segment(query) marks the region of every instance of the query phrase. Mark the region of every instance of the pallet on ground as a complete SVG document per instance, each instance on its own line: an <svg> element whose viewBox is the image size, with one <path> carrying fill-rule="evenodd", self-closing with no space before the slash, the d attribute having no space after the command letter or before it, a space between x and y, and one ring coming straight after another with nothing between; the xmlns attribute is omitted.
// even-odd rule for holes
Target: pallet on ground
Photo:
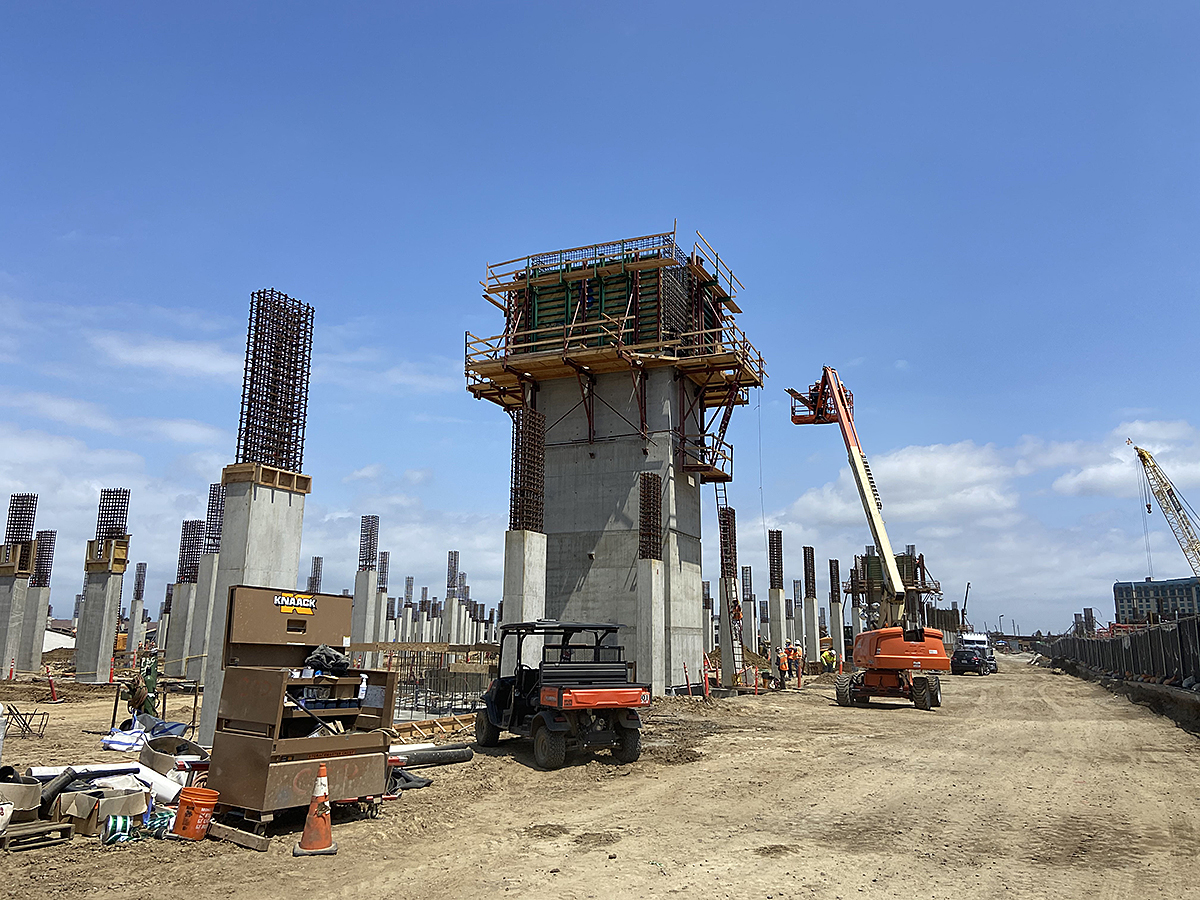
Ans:
<svg viewBox="0 0 1200 900"><path fill-rule="evenodd" d="M0 850L15 851L35 849L68 842L72 839L74 832L73 824L58 822L35 822L26 824L10 825L0 836Z"/></svg>

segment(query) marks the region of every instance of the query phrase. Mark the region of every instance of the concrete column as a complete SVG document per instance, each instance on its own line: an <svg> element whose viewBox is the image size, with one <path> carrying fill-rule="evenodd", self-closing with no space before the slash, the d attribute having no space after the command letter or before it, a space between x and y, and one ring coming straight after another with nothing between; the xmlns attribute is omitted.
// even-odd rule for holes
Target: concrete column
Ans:
<svg viewBox="0 0 1200 900"><path fill-rule="evenodd" d="M851 616L852 636L856 643L858 635L864 630L864 626L861 607L857 597L853 599L851 609ZM853 665L853 645L849 650L850 661Z"/></svg>
<svg viewBox="0 0 1200 900"><path fill-rule="evenodd" d="M22 629L24 622L29 576L0 575L0 654L2 658L0 662L0 677L7 678L8 670L18 654Z"/></svg>
<svg viewBox="0 0 1200 900"><path fill-rule="evenodd" d="M87 572L84 603L80 618L81 625L77 634L75 658L77 682L86 683L108 682L117 630L123 575L112 572Z"/></svg>
<svg viewBox="0 0 1200 900"><path fill-rule="evenodd" d="M721 683L723 687L732 687L735 682L735 673L736 669L732 610L737 602L738 590L737 579L733 577L722 577L719 581L720 628L719 639L721 654Z"/></svg>
<svg viewBox="0 0 1200 900"><path fill-rule="evenodd" d="M638 558L637 563L637 594L638 600L637 643L637 680L650 685L654 696L663 696L666 691L666 655L665 606L663 562L659 560Z"/></svg>
<svg viewBox="0 0 1200 900"><path fill-rule="evenodd" d="M50 587L29 587L26 594L25 611L17 657L17 667L19 671L34 672L42 672L41 661L50 601Z"/></svg>
<svg viewBox="0 0 1200 900"><path fill-rule="evenodd" d="M844 631L841 600L830 598L829 603L829 630L832 641L832 648L838 660L845 662Z"/></svg>
<svg viewBox="0 0 1200 900"><path fill-rule="evenodd" d="M769 590L768 600L770 639L772 648L783 648L787 640L786 633L785 604L785 594L783 588L774 588Z"/></svg>
<svg viewBox="0 0 1200 900"><path fill-rule="evenodd" d="M188 641L188 655L198 657L187 662L184 673L187 679L203 682L209 645L211 622L214 606L219 554L207 553L200 556L197 582L194 586L194 592L190 605L190 627Z"/></svg>
<svg viewBox="0 0 1200 900"><path fill-rule="evenodd" d="M191 647L192 627L195 616L195 601L197 585L190 583L176 583L173 588L172 613L165 649L165 659L163 667L163 674L172 677L183 677L186 670L186 659L192 652Z"/></svg>
<svg viewBox="0 0 1200 900"><path fill-rule="evenodd" d="M813 597L806 597L803 602L804 612L804 648L807 664L812 665L819 662L820 654L820 639L817 616L817 599Z"/></svg>
<svg viewBox="0 0 1200 900"><path fill-rule="evenodd" d="M352 609L351 636L352 643L367 643L375 640L376 609L378 594L377 586L378 574L375 569L362 569L356 573Z"/></svg>
<svg viewBox="0 0 1200 900"><path fill-rule="evenodd" d="M400 636L399 640L402 642L409 642L413 640L413 607L405 605L402 611L402 617L400 623Z"/></svg>
<svg viewBox="0 0 1200 900"><path fill-rule="evenodd" d="M752 599L742 601L742 628L743 646L756 654L758 653L759 634L758 623L755 607L757 603Z"/></svg>
<svg viewBox="0 0 1200 900"><path fill-rule="evenodd" d="M204 701L196 741L206 745L212 743L224 673L222 662L230 589L238 584L294 590L298 582L301 537L306 493L273 487L251 481L226 481L226 491L221 546L218 563L204 680L205 684Z"/></svg>
<svg viewBox="0 0 1200 900"><path fill-rule="evenodd" d="M136 652L140 643L141 623L144 602L142 598L135 597L130 601L127 634L126 649L127 655L126 660L131 665L136 664Z"/></svg>
<svg viewBox="0 0 1200 900"><path fill-rule="evenodd" d="M459 633L460 625L461 608L457 600L452 598L446 598L442 619L444 628L444 638L448 644L457 644L461 642Z"/></svg>
<svg viewBox="0 0 1200 900"><path fill-rule="evenodd" d="M547 536L539 532L510 530L505 533L505 549L502 598L505 623L532 621L546 616L546 558ZM534 667L540 665L543 642L541 638L530 638L523 643L522 663ZM516 659L510 655L505 658L505 671L500 675L509 675L515 670Z"/></svg>

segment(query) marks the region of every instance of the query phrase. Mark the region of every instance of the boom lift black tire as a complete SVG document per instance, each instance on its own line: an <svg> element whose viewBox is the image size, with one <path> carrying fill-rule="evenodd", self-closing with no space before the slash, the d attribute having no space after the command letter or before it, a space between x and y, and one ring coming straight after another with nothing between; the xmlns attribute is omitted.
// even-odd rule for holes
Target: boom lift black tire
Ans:
<svg viewBox="0 0 1200 900"><path fill-rule="evenodd" d="M566 751L566 734L562 732L555 732L546 727L540 727L533 736L533 752L535 763L541 768L547 770L554 770L562 767L565 761Z"/></svg>
<svg viewBox="0 0 1200 900"><path fill-rule="evenodd" d="M928 711L932 709L932 705L929 686L927 679L923 676L916 676L912 678L911 695L914 705L918 709Z"/></svg>
<svg viewBox="0 0 1200 900"><path fill-rule="evenodd" d="M844 707L849 707L851 704L851 693L850 691L851 679L849 675L842 674L835 677L835 694L838 705Z"/></svg>
<svg viewBox="0 0 1200 900"><path fill-rule="evenodd" d="M928 677L929 688L931 703L933 707L941 707L941 692L940 677L933 675Z"/></svg>
<svg viewBox="0 0 1200 900"><path fill-rule="evenodd" d="M618 738L617 742L612 748L612 755L618 762L627 764L635 762L640 758L641 750L641 733L640 729L618 726L617 731Z"/></svg>
<svg viewBox="0 0 1200 900"><path fill-rule="evenodd" d="M486 709L481 709L476 712L475 727L476 742L482 747L494 747L498 745L500 738L500 729L492 723Z"/></svg>

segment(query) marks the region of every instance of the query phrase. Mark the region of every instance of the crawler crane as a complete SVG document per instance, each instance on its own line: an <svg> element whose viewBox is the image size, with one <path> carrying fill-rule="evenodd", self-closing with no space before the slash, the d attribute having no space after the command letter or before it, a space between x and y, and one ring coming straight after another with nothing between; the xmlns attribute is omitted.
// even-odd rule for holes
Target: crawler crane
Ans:
<svg viewBox="0 0 1200 900"><path fill-rule="evenodd" d="M946 654L941 631L923 627L920 597L916 591L906 592L885 527L879 493L866 456L859 442L853 419L853 394L842 385L835 369L824 366L821 380L811 386L806 395L790 388L793 424L839 424L846 446L851 468L881 563L884 585L880 604L871 606L868 611L868 629L859 634L854 640L853 661L858 670L851 675L839 675L835 681L837 702L842 706L867 705L872 697L910 699L917 708L928 710L941 704L941 684L936 672L950 670L950 660Z"/></svg>
<svg viewBox="0 0 1200 900"><path fill-rule="evenodd" d="M1169 478L1159 466L1150 452L1134 445L1134 450L1144 470L1145 487L1155 498L1195 575L1200 576L1200 544L1193 521L1194 513L1190 511L1190 505L1182 498ZM1146 512L1150 513L1150 505L1146 497ZM1127 440L1127 444L1132 444L1132 440Z"/></svg>

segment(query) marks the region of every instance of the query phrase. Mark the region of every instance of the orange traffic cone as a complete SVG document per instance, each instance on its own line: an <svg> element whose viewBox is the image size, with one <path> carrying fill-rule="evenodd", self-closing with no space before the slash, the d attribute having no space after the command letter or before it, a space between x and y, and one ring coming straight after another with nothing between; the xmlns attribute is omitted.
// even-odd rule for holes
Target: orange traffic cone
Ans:
<svg viewBox="0 0 1200 900"><path fill-rule="evenodd" d="M337 844L332 840L330 807L328 795L327 772L326 765L323 761L319 767L319 772L314 787L309 809L301 839L293 848L293 856L326 855L333 855L337 853Z"/></svg>

